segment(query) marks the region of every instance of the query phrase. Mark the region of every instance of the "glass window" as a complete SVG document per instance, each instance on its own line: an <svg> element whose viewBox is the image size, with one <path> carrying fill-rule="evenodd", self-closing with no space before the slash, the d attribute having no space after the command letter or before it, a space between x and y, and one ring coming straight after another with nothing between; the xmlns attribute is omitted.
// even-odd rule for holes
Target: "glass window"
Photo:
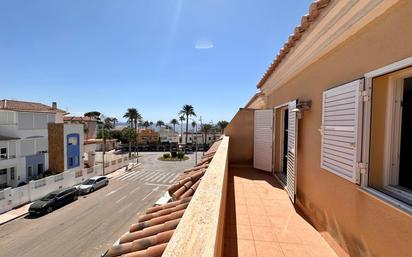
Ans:
<svg viewBox="0 0 412 257"><path fill-rule="evenodd" d="M368 186L410 205L412 205L412 173L410 169L412 162L410 155L412 148L412 135L408 132L412 130L412 76L405 77L396 73L379 77L374 79L372 88L373 90L371 102L372 106L371 118L370 165L370 171L368 174ZM412 69L407 73L412 75ZM391 93L394 97L387 97Z"/></svg>
<svg viewBox="0 0 412 257"><path fill-rule="evenodd" d="M0 159L7 159L7 148L0 148Z"/></svg>
<svg viewBox="0 0 412 257"><path fill-rule="evenodd" d="M10 169L10 179L13 180L15 179L15 169L16 168L12 167Z"/></svg>
<svg viewBox="0 0 412 257"><path fill-rule="evenodd" d="M33 173L33 167L31 166L29 166L27 171L27 175L28 177L32 177Z"/></svg>
<svg viewBox="0 0 412 257"><path fill-rule="evenodd" d="M71 145L76 145L78 144L78 140L76 136L72 136L68 137L68 144Z"/></svg>

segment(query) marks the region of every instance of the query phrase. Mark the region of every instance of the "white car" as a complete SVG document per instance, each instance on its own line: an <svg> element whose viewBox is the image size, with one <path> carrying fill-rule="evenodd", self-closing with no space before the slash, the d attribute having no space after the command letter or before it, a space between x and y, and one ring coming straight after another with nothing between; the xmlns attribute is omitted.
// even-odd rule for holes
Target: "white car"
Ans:
<svg viewBox="0 0 412 257"><path fill-rule="evenodd" d="M79 190L79 194L84 194L91 193L96 190L100 188L108 185L109 181L107 177L103 176L97 176L90 178L85 181L81 184L75 187Z"/></svg>

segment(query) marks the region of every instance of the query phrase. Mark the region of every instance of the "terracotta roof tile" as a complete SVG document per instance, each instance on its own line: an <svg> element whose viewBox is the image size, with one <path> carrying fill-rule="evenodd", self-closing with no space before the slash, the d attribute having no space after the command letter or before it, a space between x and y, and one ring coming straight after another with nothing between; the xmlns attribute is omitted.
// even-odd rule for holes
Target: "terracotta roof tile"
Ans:
<svg viewBox="0 0 412 257"><path fill-rule="evenodd" d="M50 106L44 104L33 102L22 101L12 100L2 99L4 100L0 100L0 109L9 110L19 111L38 112L44 112L57 113L55 112L67 113L66 111L56 108L54 109L51 104Z"/></svg>
<svg viewBox="0 0 412 257"><path fill-rule="evenodd" d="M154 257L161 256L166 248L167 244L172 236L192 198L204 175L209 164L217 150L221 141L219 140L209 149L196 167L186 170L184 174L179 178L177 182L167 189L172 196L173 201L162 205L148 208L145 214L139 216L137 223L131 225L128 233L124 234L119 240L117 245L113 245L103 256L108 257L122 256L123 257Z"/></svg>
<svg viewBox="0 0 412 257"><path fill-rule="evenodd" d="M257 88L261 88L265 82L269 79L270 76L275 70L286 56L287 54L296 44L301 38L302 34L310 27L312 23L316 21L321 12L328 6L331 0L317 0L310 5L309 9L309 13L303 16L301 20L301 24L294 29L294 34L289 36L288 40L280 50L261 79L257 84Z"/></svg>

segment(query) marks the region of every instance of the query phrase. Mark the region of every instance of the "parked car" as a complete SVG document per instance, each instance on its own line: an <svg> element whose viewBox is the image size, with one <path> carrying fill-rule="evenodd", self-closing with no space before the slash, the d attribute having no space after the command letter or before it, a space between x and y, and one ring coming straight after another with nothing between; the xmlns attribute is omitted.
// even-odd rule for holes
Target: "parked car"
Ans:
<svg viewBox="0 0 412 257"><path fill-rule="evenodd" d="M78 199L78 190L73 187L70 188L57 190L50 193L45 196L39 200L32 203L29 208L29 214L38 215L52 212L54 209L58 208Z"/></svg>
<svg viewBox="0 0 412 257"><path fill-rule="evenodd" d="M97 176L90 178L85 181L81 184L75 187L79 190L79 194L84 194L91 193L96 190L100 188L108 185L109 181L107 177L103 176Z"/></svg>

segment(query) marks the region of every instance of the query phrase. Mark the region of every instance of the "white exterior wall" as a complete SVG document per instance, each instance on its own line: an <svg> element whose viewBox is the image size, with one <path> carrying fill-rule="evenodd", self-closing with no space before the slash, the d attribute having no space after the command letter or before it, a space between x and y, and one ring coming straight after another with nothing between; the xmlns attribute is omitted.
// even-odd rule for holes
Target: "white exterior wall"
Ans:
<svg viewBox="0 0 412 257"><path fill-rule="evenodd" d="M198 133L193 134L189 132L188 135L188 143L195 143L197 140L197 144L203 144L204 142L204 134ZM219 133L214 134L208 133L206 137L206 144L208 144L215 141L216 140L220 138L221 134ZM182 139L182 143L185 144L186 144L186 133L183 133ZM194 139L195 138L197 139ZM215 137L215 140L214 139Z"/></svg>
<svg viewBox="0 0 412 257"><path fill-rule="evenodd" d="M11 182L9 170L7 175L9 185L15 186L22 181L26 181L26 156L34 155L40 152L48 152L48 133L47 124L58 121L58 115L63 122L62 114L33 112L21 112L0 110L0 135L10 137L21 138L17 140L0 141L0 146L7 145L9 157L15 155L15 158L4 160L0 160L0 169L15 167L15 180ZM45 154L44 170L48 170L48 153Z"/></svg>

